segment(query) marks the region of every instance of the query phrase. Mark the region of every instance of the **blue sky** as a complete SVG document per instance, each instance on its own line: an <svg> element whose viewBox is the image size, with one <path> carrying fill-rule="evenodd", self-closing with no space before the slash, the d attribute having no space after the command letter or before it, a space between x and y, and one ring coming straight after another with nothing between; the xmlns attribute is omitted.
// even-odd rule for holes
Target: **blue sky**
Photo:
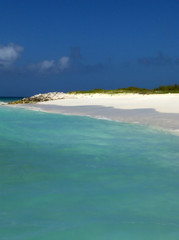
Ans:
<svg viewBox="0 0 179 240"><path fill-rule="evenodd" d="M178 25L179 21L179 0L112 0L108 1L94 0L89 1L75 0L58 1L52 0L25 1L19 0L15 1L11 0L0 0L0 96L23 96L30 95L41 92L58 91L66 91L99 88L110 89L132 86L151 88L161 85L179 83L179 53L178 49L179 37Z"/></svg>

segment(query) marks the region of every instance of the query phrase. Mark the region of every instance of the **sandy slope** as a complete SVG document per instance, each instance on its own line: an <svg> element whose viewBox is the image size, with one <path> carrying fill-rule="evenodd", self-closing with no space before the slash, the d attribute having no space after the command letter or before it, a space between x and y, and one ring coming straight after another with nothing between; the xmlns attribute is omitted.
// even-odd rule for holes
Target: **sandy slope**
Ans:
<svg viewBox="0 0 179 240"><path fill-rule="evenodd" d="M62 106L94 106L98 105L106 107L111 107L119 109L150 109L148 108L154 109L159 112L168 113L179 113L179 94L155 94L151 95L131 94L118 94L114 95L102 94L80 94L76 95L71 95L71 99L67 99L69 98L57 100L40 103L43 104Z"/></svg>

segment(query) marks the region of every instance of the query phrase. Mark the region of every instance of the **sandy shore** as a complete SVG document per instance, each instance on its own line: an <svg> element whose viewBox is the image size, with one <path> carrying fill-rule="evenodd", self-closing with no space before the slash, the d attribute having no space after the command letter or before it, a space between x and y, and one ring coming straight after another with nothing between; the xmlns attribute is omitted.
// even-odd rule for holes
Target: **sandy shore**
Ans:
<svg viewBox="0 0 179 240"><path fill-rule="evenodd" d="M151 95L129 94L108 95L106 94L81 94L77 95L70 95L70 99L68 96L64 99L56 100L34 104L16 105L22 107L29 108L33 110L38 110L47 112L52 113L57 113L70 115L74 115L87 116L106 119L123 122L136 123L144 124L167 129L177 131L179 132L179 94L161 94Z"/></svg>

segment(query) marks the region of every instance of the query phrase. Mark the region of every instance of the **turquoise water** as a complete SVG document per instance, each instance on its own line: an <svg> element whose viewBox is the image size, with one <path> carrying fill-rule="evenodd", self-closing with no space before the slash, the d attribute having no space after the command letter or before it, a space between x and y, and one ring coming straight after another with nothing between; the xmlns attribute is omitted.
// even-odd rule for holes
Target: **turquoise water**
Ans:
<svg viewBox="0 0 179 240"><path fill-rule="evenodd" d="M1 106L0 111L0 234L1 240L94 240L170 240L179 239L179 137L160 131L137 125L98 120L86 117L68 116L29 111Z"/></svg>

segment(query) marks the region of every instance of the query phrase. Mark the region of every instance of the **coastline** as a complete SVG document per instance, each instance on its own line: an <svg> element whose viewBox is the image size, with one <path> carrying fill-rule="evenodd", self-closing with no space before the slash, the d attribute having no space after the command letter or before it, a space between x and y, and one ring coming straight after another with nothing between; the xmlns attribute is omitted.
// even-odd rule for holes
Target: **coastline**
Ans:
<svg viewBox="0 0 179 240"><path fill-rule="evenodd" d="M177 134L178 136L179 130L179 94L153 94L149 95L133 94L118 94L114 95L104 94L81 94L71 95L70 93L70 99L67 94L66 97L62 99L57 100L53 100L46 102L41 102L33 104L24 104L12 105L15 107L26 108L31 110L42 111L50 113L57 113L61 114L70 115L87 116L95 118L130 123L136 123L150 126L168 130Z"/></svg>

